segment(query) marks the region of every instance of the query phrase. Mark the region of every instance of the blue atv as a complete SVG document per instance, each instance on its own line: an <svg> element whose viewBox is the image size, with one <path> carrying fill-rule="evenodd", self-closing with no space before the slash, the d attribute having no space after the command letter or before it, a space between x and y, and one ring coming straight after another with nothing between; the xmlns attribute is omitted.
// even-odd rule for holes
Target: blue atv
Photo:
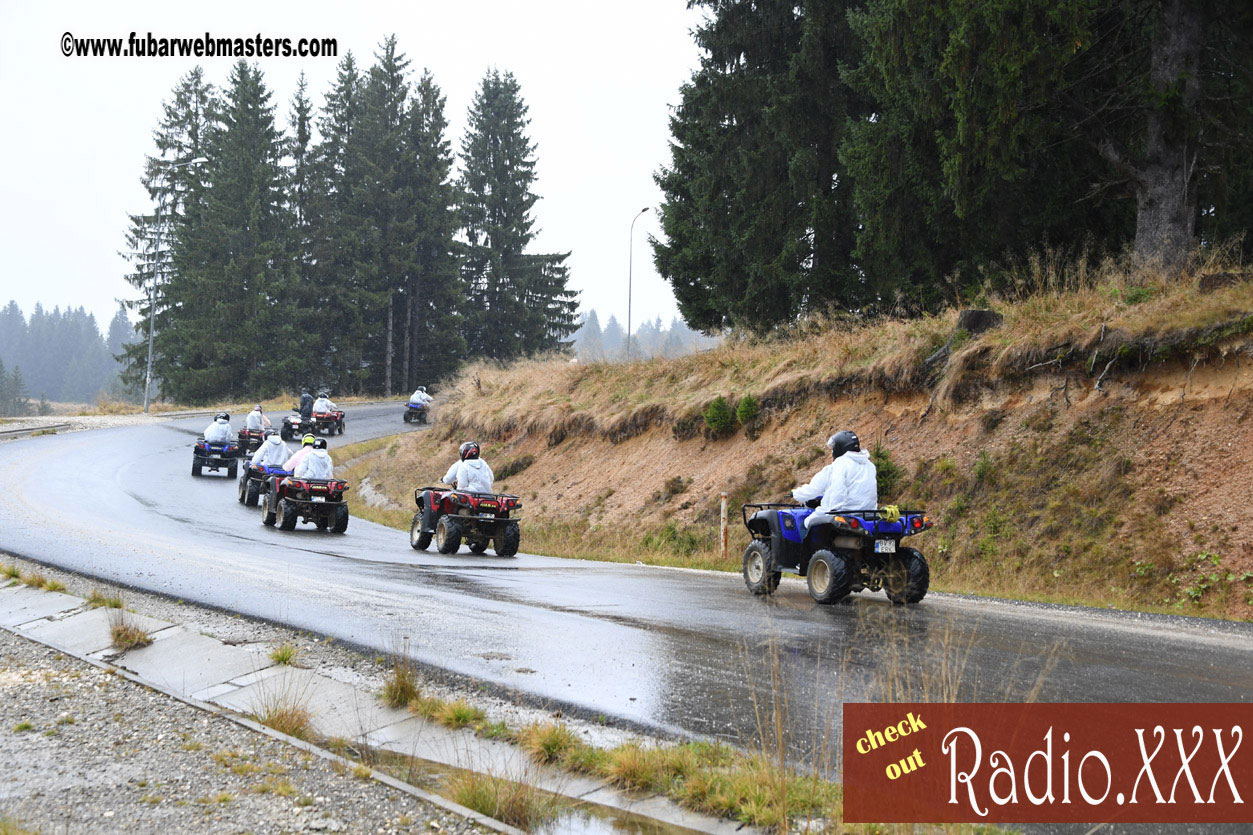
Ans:
<svg viewBox="0 0 1253 835"><path fill-rule="evenodd" d="M407 402L405 411L403 417L404 423L417 423L424 424L428 423L429 411L427 404L419 404L411 402Z"/></svg>
<svg viewBox="0 0 1253 835"><path fill-rule="evenodd" d="M836 603L851 593L867 589L873 591L884 590L893 604L912 604L921 601L929 589L929 566L923 554L915 548L900 545L903 539L929 529L933 523L922 511L883 509L822 514L805 527L814 510L804 505L776 503L750 503L742 506L743 520L753 538L743 556L743 577L751 593L765 596L777 590L783 570L806 577L810 596L820 604Z"/></svg>
<svg viewBox="0 0 1253 835"><path fill-rule="evenodd" d="M240 449L239 444L233 441L225 442L209 442L202 438L198 438L193 448L193 460L191 471L193 476L200 476L205 469L215 472L222 469L227 469L228 478L234 479L237 474Z"/></svg>
<svg viewBox="0 0 1253 835"><path fill-rule="evenodd" d="M256 465L249 463L245 467L239 479L238 488L238 501L250 507L257 507L261 497L267 493L272 477L285 477L293 474L278 466Z"/></svg>

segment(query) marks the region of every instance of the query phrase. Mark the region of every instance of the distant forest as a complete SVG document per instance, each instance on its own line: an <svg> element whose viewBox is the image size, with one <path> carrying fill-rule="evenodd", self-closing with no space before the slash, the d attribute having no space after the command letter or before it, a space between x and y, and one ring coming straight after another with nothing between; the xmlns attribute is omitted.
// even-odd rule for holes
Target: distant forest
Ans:
<svg viewBox="0 0 1253 835"><path fill-rule="evenodd" d="M708 336L690 328L676 317L667 328L658 317L636 328L631 340L631 357L637 359L646 359L656 357L675 357L712 347L719 343L719 338ZM618 361L626 359L626 343L625 330L613 315L602 328L598 314L594 309L584 317L572 339L576 356L583 362Z"/></svg>
<svg viewBox="0 0 1253 835"><path fill-rule="evenodd" d="M120 399L134 395L119 379L121 365L115 358L122 354L125 346L136 339L135 330L121 307L108 325L107 332L102 333L94 316L81 307L47 310L37 303L28 319L14 300L0 311L0 415L9 416L31 413L39 408L35 401L94 402L102 395Z"/></svg>

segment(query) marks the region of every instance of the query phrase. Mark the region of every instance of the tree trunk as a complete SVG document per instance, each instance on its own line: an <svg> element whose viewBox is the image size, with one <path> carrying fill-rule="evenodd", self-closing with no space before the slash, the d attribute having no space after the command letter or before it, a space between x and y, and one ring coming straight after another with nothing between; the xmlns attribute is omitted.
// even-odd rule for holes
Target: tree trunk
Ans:
<svg viewBox="0 0 1253 835"><path fill-rule="evenodd" d="M412 303L412 293L411 288L406 292L404 305L405 317L402 356L402 388L404 392L410 392L414 389L411 373L411 356L413 314Z"/></svg>
<svg viewBox="0 0 1253 835"><path fill-rule="evenodd" d="M385 363L385 394L390 396L393 390L392 383L392 369L394 352L393 343L393 320L394 294L389 293L386 334Z"/></svg>
<svg viewBox="0 0 1253 835"><path fill-rule="evenodd" d="M1151 53L1150 84L1155 102L1146 110L1145 161L1140 168L1136 191L1137 205L1136 254L1147 260L1170 266L1180 266L1193 248L1197 210L1196 160L1198 149L1199 119L1196 112L1200 93L1199 60L1204 24L1201 5L1193 0L1161 0Z"/></svg>

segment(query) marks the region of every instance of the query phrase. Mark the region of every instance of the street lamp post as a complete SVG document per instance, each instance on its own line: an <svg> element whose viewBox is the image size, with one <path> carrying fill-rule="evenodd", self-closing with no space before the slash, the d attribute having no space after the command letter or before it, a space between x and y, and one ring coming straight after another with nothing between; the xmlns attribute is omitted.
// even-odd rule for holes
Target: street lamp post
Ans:
<svg viewBox="0 0 1253 835"><path fill-rule="evenodd" d="M153 364L155 309L155 288L159 277L160 255L161 221L161 213L163 201L159 198L155 218L156 228L154 242L153 276L149 286L149 319L147 357L144 391L144 414L149 413L150 397L150 388L152 376ZM207 158L199 157L186 162L165 166L166 170L171 170L207 162Z"/></svg>
<svg viewBox="0 0 1253 835"><path fill-rule="evenodd" d="M631 342L632 284L633 262L633 231L635 223L640 217L648 211L648 207L644 207L633 219L630 226L630 234L628 264L628 309L626 343L626 359L629 361L631 357Z"/></svg>

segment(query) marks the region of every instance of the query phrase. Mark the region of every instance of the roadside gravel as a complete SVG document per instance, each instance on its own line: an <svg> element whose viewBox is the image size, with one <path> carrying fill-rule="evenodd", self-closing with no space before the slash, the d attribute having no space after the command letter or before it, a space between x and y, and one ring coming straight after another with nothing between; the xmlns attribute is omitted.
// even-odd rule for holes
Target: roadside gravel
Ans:
<svg viewBox="0 0 1253 835"><path fill-rule="evenodd" d="M8 632L0 631L0 775L0 817L32 831L164 833L396 832L487 833L486 829L436 806L369 779L361 779L337 765Z"/></svg>

